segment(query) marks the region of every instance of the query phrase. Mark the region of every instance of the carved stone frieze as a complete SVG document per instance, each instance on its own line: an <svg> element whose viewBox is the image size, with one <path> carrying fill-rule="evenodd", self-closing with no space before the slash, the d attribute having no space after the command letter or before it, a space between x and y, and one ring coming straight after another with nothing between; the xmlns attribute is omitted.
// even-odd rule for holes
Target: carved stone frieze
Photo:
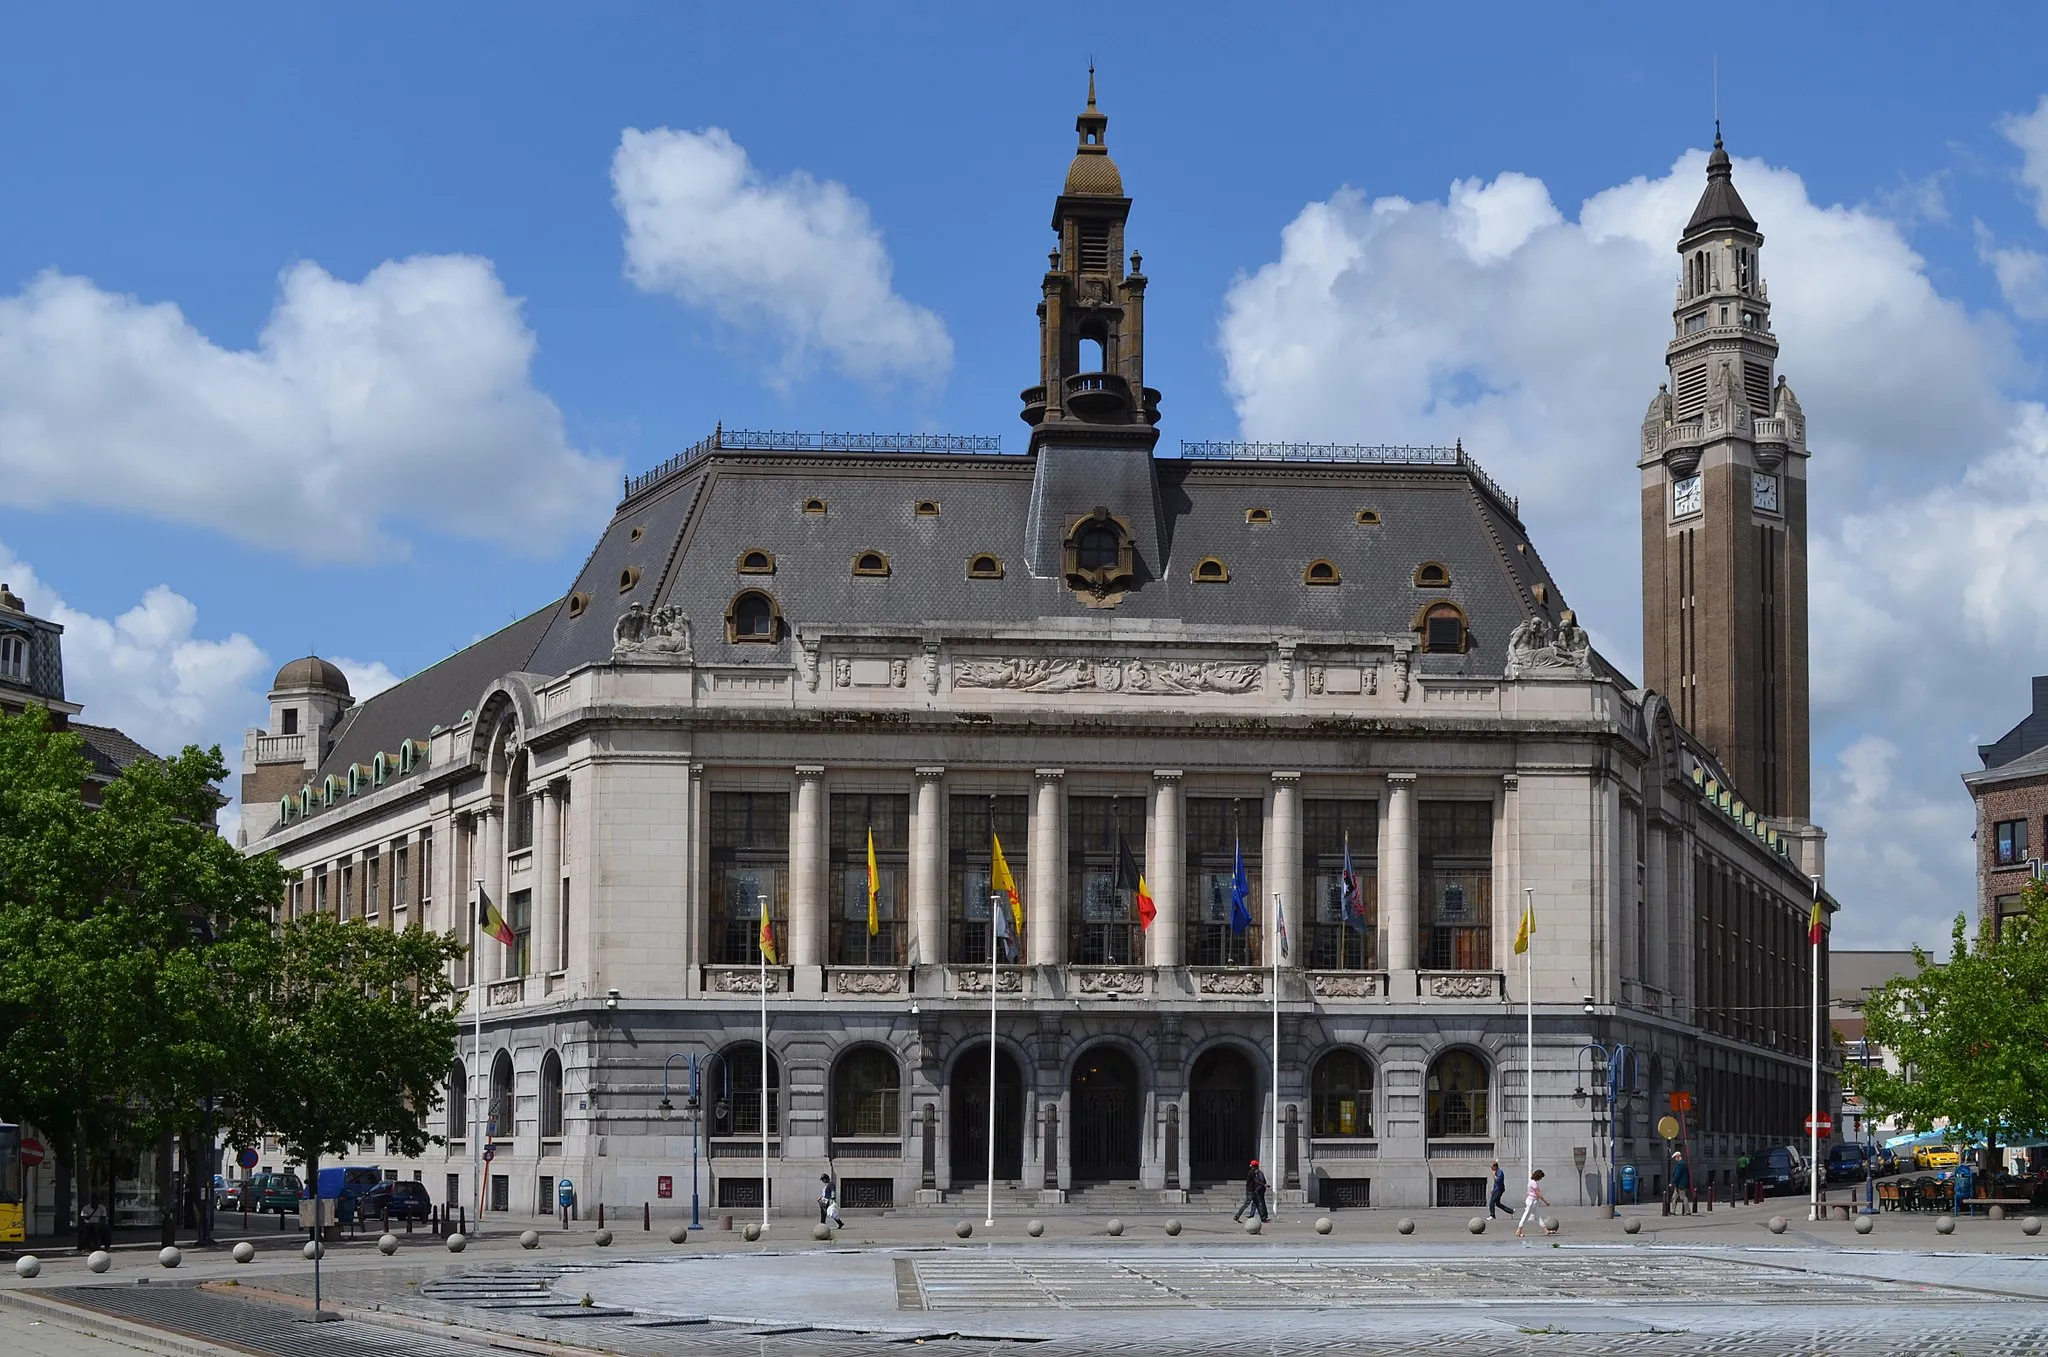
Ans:
<svg viewBox="0 0 2048 1357"><path fill-rule="evenodd" d="M1085 994L1143 995L1147 988L1147 978L1143 972L1119 970L1100 970L1077 968L1072 974L1079 992Z"/></svg>
<svg viewBox="0 0 2048 1357"><path fill-rule="evenodd" d="M989 992L991 976L988 970L977 968L961 968L953 971L952 976L953 987L956 991L985 994ZM1023 986L1023 977L1019 972L998 970L994 976L996 993L1021 993Z"/></svg>
<svg viewBox="0 0 2048 1357"><path fill-rule="evenodd" d="M1495 997L1495 982L1493 976L1482 974L1467 975L1438 975L1429 977L1428 984L1430 997L1457 999L1481 999Z"/></svg>
<svg viewBox="0 0 2048 1357"><path fill-rule="evenodd" d="M753 994L781 992L783 977L779 970L769 970L764 977L758 969L746 968L716 970L712 976L712 987L716 992Z"/></svg>
<svg viewBox="0 0 2048 1357"><path fill-rule="evenodd" d="M1265 667L1259 662L1211 661L1160 661L1137 658L1100 660L1019 657L955 661L952 686L957 689L986 689L1052 693L1092 691L1179 696L1209 693L1240 694L1259 691L1264 685Z"/></svg>
<svg viewBox="0 0 2048 1357"><path fill-rule="evenodd" d="M831 972L833 993L849 995L891 995L905 992L906 980L904 971L889 969L885 970L835 970Z"/></svg>
<svg viewBox="0 0 2048 1357"><path fill-rule="evenodd" d="M1583 679L1592 677L1589 636L1577 623L1572 610L1566 610L1555 627L1541 614L1529 616L1510 633L1505 677L1510 680L1538 678Z"/></svg>
<svg viewBox="0 0 2048 1357"><path fill-rule="evenodd" d="M615 622L613 654L615 658L631 657L635 660L684 664L692 662L691 634L689 621L680 608L670 605L650 611L641 603L636 602L629 605Z"/></svg>
<svg viewBox="0 0 2048 1357"><path fill-rule="evenodd" d="M1375 974L1351 973L1311 974L1309 980L1311 991L1318 998L1339 998L1343 999L1379 997L1381 993L1380 978Z"/></svg>
<svg viewBox="0 0 2048 1357"><path fill-rule="evenodd" d="M1256 973L1196 971L1198 993L1231 996L1257 996L1265 993L1265 976Z"/></svg>

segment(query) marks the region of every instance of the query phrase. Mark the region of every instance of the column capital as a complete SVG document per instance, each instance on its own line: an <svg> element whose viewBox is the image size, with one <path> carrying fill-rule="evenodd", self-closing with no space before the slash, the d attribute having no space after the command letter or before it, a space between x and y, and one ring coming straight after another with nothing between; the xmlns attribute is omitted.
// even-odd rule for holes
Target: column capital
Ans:
<svg viewBox="0 0 2048 1357"><path fill-rule="evenodd" d="M1035 778L1042 783L1048 783L1060 781L1064 778L1065 772L1064 768L1039 768L1035 770Z"/></svg>
<svg viewBox="0 0 2048 1357"><path fill-rule="evenodd" d="M918 780L927 782L940 780L945 776L947 769L942 766L927 766L914 768L914 775Z"/></svg>
<svg viewBox="0 0 2048 1357"><path fill-rule="evenodd" d="M1519 775L1514 773L1503 774L1501 781L1504 791L1510 793L1517 792L1519 788Z"/></svg>
<svg viewBox="0 0 2048 1357"><path fill-rule="evenodd" d="M705 774L706 766L703 762L692 762L689 766L689 776L694 780L702 780Z"/></svg>
<svg viewBox="0 0 2048 1357"><path fill-rule="evenodd" d="M822 765L796 765L794 770L799 779L812 780L822 779L826 768Z"/></svg>
<svg viewBox="0 0 2048 1357"><path fill-rule="evenodd" d="M1302 775L1299 770L1291 771L1275 771L1271 773L1271 780L1276 783L1297 784L1300 780Z"/></svg>
<svg viewBox="0 0 2048 1357"><path fill-rule="evenodd" d="M568 798L570 788L569 779L565 776L560 776L546 782L541 789L541 794L549 798L559 800Z"/></svg>
<svg viewBox="0 0 2048 1357"><path fill-rule="evenodd" d="M1153 779L1158 782L1179 782L1183 777L1183 769L1155 769L1152 773Z"/></svg>
<svg viewBox="0 0 2048 1357"><path fill-rule="evenodd" d="M1417 778L1417 774L1413 772L1391 772L1384 775L1389 786L1398 786L1411 789Z"/></svg>

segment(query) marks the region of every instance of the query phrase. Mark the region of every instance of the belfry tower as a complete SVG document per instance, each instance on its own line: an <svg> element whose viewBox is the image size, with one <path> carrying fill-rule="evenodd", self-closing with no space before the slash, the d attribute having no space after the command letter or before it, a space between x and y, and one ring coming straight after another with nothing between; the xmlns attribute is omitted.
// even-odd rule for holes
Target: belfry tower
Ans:
<svg viewBox="0 0 2048 1357"><path fill-rule="evenodd" d="M1050 222L1058 238L1043 279L1039 306L1039 384L1022 392L1022 417L1031 427L1030 448L1039 460L1027 526L1030 569L1039 577L1061 575L1096 606L1113 607L1125 593L1164 572L1166 549L1151 453L1157 441L1160 393L1144 385L1144 306L1147 282L1136 251L1125 257L1125 227L1132 206L1106 144L1107 116L1098 109L1091 66L1086 107L1076 119L1078 143Z"/></svg>
<svg viewBox="0 0 2048 1357"><path fill-rule="evenodd" d="M1803 413L1788 384L1774 373L1778 350L1760 256L1764 238L1732 182L1732 165L1717 129L1704 192L1677 243L1681 267L1667 358L1670 378L1652 401L1641 432L1645 683L1668 696L1681 722L1717 756L1750 808L1787 830L1809 824L1811 781L1808 708L1807 447Z"/></svg>

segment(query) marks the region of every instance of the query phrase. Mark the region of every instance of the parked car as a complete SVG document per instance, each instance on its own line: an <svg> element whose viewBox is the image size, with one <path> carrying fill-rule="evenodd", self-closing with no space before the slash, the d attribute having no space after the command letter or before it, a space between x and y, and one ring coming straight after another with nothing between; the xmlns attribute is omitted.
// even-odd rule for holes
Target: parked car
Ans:
<svg viewBox="0 0 2048 1357"><path fill-rule="evenodd" d="M1755 1169L1755 1177L1767 1194L1790 1194L1803 1193L1808 1189L1810 1180L1810 1165L1797 1147L1787 1145L1773 1148L1764 1153Z"/></svg>
<svg viewBox="0 0 2048 1357"><path fill-rule="evenodd" d="M1874 1149L1877 1159L1875 1171L1880 1177L1900 1173L1901 1167L1896 1151L1889 1146L1877 1145Z"/></svg>
<svg viewBox="0 0 2048 1357"><path fill-rule="evenodd" d="M1825 1162L1825 1181L1831 1183L1863 1180L1867 1173L1876 1173L1876 1157L1871 1147L1856 1143L1840 1143L1829 1148Z"/></svg>
<svg viewBox="0 0 2048 1357"><path fill-rule="evenodd" d="M260 1213L274 1212L281 1214L296 1212L303 1197L303 1185L295 1173L262 1172L229 1184L220 1199L219 1209L227 1212L246 1211Z"/></svg>
<svg viewBox="0 0 2048 1357"><path fill-rule="evenodd" d="M1954 1169L1961 1164L1961 1154L1955 1146L1943 1144L1922 1144L1914 1147L1912 1161L1913 1167L1917 1170Z"/></svg>
<svg viewBox="0 0 2048 1357"><path fill-rule="evenodd" d="M357 1210L365 1220L403 1220L428 1221L432 1215L433 1204L424 1183L412 1181L394 1181L381 1183L363 1194L356 1203Z"/></svg>

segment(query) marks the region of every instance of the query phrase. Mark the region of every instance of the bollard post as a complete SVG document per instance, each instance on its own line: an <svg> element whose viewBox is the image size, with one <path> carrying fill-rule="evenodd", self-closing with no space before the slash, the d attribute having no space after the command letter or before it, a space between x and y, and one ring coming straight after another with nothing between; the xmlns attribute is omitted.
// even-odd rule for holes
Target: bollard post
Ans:
<svg viewBox="0 0 2048 1357"><path fill-rule="evenodd" d="M643 1231L647 1231L651 1230L651 1204L643 1200Z"/></svg>
<svg viewBox="0 0 2048 1357"><path fill-rule="evenodd" d="M1710 1180L1707 1198L1707 1213L1712 1213L1715 1208L1717 1198L1718 1182Z"/></svg>
<svg viewBox="0 0 2048 1357"><path fill-rule="evenodd" d="M597 1227L601 1230L605 1228L605 1207L601 1200L598 1207Z"/></svg>

